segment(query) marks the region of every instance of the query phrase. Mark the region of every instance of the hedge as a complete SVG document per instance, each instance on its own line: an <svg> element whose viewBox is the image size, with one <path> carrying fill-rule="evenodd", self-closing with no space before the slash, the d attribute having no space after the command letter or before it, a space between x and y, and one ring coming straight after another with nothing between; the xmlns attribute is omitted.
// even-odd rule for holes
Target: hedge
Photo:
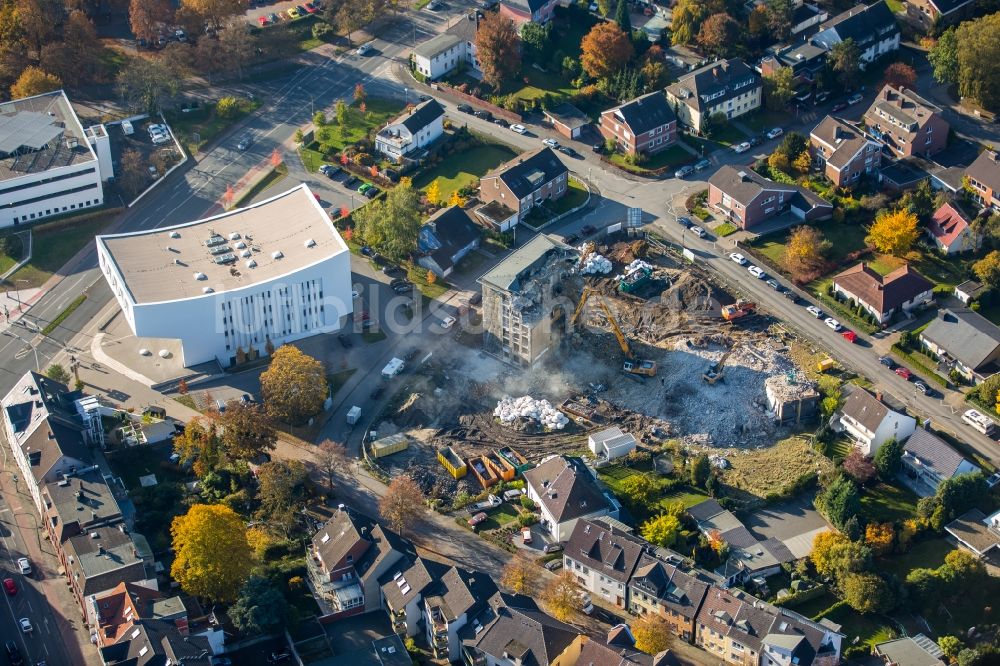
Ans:
<svg viewBox="0 0 1000 666"><path fill-rule="evenodd" d="M821 584L810 589L797 593L791 594L776 601L776 605L793 608L806 602L817 598L827 593L827 589L825 585Z"/></svg>
<svg viewBox="0 0 1000 666"><path fill-rule="evenodd" d="M931 368L918 356L902 348L898 343L894 343L891 348L891 353L922 370L924 375L929 379L944 388L948 388L949 381L937 374L936 370Z"/></svg>

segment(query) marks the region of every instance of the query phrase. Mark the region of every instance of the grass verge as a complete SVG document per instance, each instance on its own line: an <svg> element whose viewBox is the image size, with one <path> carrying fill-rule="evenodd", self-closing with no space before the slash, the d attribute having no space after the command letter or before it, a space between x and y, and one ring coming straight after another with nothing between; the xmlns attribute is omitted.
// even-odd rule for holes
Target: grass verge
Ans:
<svg viewBox="0 0 1000 666"><path fill-rule="evenodd" d="M287 175L288 169L284 162L273 168L248 190L233 202L232 208L236 208L248 203L252 202L253 199L272 185L278 182Z"/></svg>
<svg viewBox="0 0 1000 666"><path fill-rule="evenodd" d="M450 287L445 281L435 276L434 282L428 281L428 275L430 272L422 267L415 264L410 264L406 266L407 270L407 277L423 295L431 299L435 299L440 297L448 291Z"/></svg>
<svg viewBox="0 0 1000 666"><path fill-rule="evenodd" d="M19 284L23 288L39 287L60 269L97 235L103 232L117 216L121 209L109 209L62 219L33 228L32 259L7 280L12 284Z"/></svg>
<svg viewBox="0 0 1000 666"><path fill-rule="evenodd" d="M895 356L907 362L907 364L915 366L922 371L922 376L947 389L949 384L948 380L938 375L931 364L933 360L923 354L910 352L902 348L898 343L891 346L891 353Z"/></svg>
<svg viewBox="0 0 1000 666"><path fill-rule="evenodd" d="M335 395L347 382L356 371L356 368L351 368L338 372L332 373L327 377L331 395Z"/></svg>
<svg viewBox="0 0 1000 666"><path fill-rule="evenodd" d="M188 394L174 396L174 400L179 403L193 410L198 411L197 406L192 396Z"/></svg>
<svg viewBox="0 0 1000 666"><path fill-rule="evenodd" d="M87 294L81 294L75 299L65 308L47 325L42 330L42 335L48 336L56 330L60 324L64 321L77 309L78 309L87 298Z"/></svg>
<svg viewBox="0 0 1000 666"><path fill-rule="evenodd" d="M196 111L185 114L168 114L167 119L173 132L190 155L195 155L203 147L212 141L230 127L260 107L261 101L241 99L238 108L231 116L223 117L218 115L214 107L203 107Z"/></svg>
<svg viewBox="0 0 1000 666"><path fill-rule="evenodd" d="M725 237L734 234L739 228L731 223L726 222L716 226L712 230L717 236L721 237Z"/></svg>

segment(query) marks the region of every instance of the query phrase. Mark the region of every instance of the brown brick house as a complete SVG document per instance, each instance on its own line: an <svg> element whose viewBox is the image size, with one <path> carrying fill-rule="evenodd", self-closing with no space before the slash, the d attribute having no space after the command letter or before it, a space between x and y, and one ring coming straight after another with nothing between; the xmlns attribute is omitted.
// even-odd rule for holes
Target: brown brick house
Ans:
<svg viewBox="0 0 1000 666"><path fill-rule="evenodd" d="M676 142L677 119L662 91L655 91L632 100L619 106L603 111L601 115L599 128L602 136L615 142L618 150L630 155L655 153L672 145Z"/></svg>
<svg viewBox="0 0 1000 666"><path fill-rule="evenodd" d="M779 214L789 211L804 222L828 218L832 213L832 205L814 193L800 186L778 183L765 178L748 167L738 168L727 165L720 168L709 180L709 206L743 229L749 229Z"/></svg>
<svg viewBox="0 0 1000 666"><path fill-rule="evenodd" d="M523 154L501 165L484 176L480 182L480 198L486 204L496 201L511 209L517 216L517 222L522 221L532 207L550 199L555 200L564 195L568 185L568 170L552 149L546 146Z"/></svg>
<svg viewBox="0 0 1000 666"><path fill-rule="evenodd" d="M899 158L912 156L929 157L943 150L947 144L949 125L941 116L941 109L920 97L914 92L904 88L896 89L886 84L881 90L872 105L865 114L864 121L869 133L887 147Z"/></svg>
<svg viewBox="0 0 1000 666"><path fill-rule="evenodd" d="M845 298L853 300L861 305L878 319L879 323L886 323L897 311L908 311L932 299L933 283L907 264L883 276L867 266L862 262L840 273L833 278L833 287L835 292Z"/></svg>
<svg viewBox="0 0 1000 666"><path fill-rule="evenodd" d="M881 145L866 136L859 130L844 121L827 115L810 133L810 141L814 160L823 163L825 176L838 187L850 187L863 175L875 175L881 165Z"/></svg>
<svg viewBox="0 0 1000 666"><path fill-rule="evenodd" d="M966 169L964 174L976 200L982 205L991 207L1000 210L1000 161L995 151L986 150L979 154L976 160Z"/></svg>
<svg viewBox="0 0 1000 666"><path fill-rule="evenodd" d="M955 24L971 15L976 3L972 0L906 0L906 17L908 21L925 31L929 31L933 28Z"/></svg>
<svg viewBox="0 0 1000 666"><path fill-rule="evenodd" d="M636 614L657 613L666 620L674 634L688 642L693 642L696 634L695 621L705 596L710 588L710 584L699 579L695 576L681 571L675 566L648 553L643 553L629 584L630 597L629 610Z"/></svg>

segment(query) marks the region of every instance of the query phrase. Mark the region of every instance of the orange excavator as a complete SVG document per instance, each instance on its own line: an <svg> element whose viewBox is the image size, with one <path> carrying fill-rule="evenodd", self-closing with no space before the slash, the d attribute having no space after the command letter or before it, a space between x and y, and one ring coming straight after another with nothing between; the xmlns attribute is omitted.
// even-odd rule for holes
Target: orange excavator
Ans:
<svg viewBox="0 0 1000 666"><path fill-rule="evenodd" d="M733 304L723 306L721 310L722 318L727 321L733 321L748 315L754 314L756 310L756 303L748 301L740 300Z"/></svg>

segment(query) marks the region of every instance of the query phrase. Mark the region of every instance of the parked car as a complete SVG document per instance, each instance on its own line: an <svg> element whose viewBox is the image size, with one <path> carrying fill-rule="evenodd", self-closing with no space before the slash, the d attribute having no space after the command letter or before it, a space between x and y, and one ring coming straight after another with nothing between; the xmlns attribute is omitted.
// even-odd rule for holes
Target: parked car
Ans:
<svg viewBox="0 0 1000 666"><path fill-rule="evenodd" d="M473 305L479 305L482 301L482 292L477 292L469 299L469 303Z"/></svg>
<svg viewBox="0 0 1000 666"><path fill-rule="evenodd" d="M473 107L467 104L460 104L456 107L458 111L465 113L470 114L474 113Z"/></svg>
<svg viewBox="0 0 1000 666"><path fill-rule="evenodd" d="M580 231L584 236L588 236L594 234L597 230L595 226L590 224L585 224Z"/></svg>
<svg viewBox="0 0 1000 666"><path fill-rule="evenodd" d="M684 216L679 216L681 217L677 217L677 223L683 227L687 228L691 228L693 226L693 222L689 218Z"/></svg>
<svg viewBox="0 0 1000 666"><path fill-rule="evenodd" d="M996 472L987 478L986 482L989 488L992 488L1000 484L1000 472Z"/></svg>
<svg viewBox="0 0 1000 666"><path fill-rule="evenodd" d="M3 586L7 594L12 596L17 594L17 587L15 581L11 578L5 578L3 581Z"/></svg>
<svg viewBox="0 0 1000 666"><path fill-rule="evenodd" d="M783 129L779 127L775 127L767 132L767 139L773 139L777 138L783 134Z"/></svg>
<svg viewBox="0 0 1000 666"><path fill-rule="evenodd" d="M762 135L757 134L753 136L749 139L749 143L751 147L755 147L759 146L763 144L765 139Z"/></svg>
<svg viewBox="0 0 1000 666"><path fill-rule="evenodd" d="M543 144L551 148L555 149L559 149L560 144L557 140L549 138L542 139Z"/></svg>
<svg viewBox="0 0 1000 666"><path fill-rule="evenodd" d="M822 91L818 93L814 99L814 104L818 105L823 103L828 99L830 95L830 91Z"/></svg>
<svg viewBox="0 0 1000 666"><path fill-rule="evenodd" d="M689 228L694 234L700 238L704 238L706 235L706 231L702 227L696 225Z"/></svg>
<svg viewBox="0 0 1000 666"><path fill-rule="evenodd" d="M409 281L404 278L399 277L393 278L390 282L390 287L394 288L399 285L408 283Z"/></svg>
<svg viewBox="0 0 1000 666"><path fill-rule="evenodd" d="M377 186L371 186L363 193L366 198L372 199L379 194L380 190Z"/></svg>
<svg viewBox="0 0 1000 666"><path fill-rule="evenodd" d="M383 267L382 270L383 274L388 275L395 275L400 276L405 274L403 269L397 265L390 264Z"/></svg>
<svg viewBox="0 0 1000 666"><path fill-rule="evenodd" d="M816 318L819 319L823 318L823 313L817 306L811 305L806 308L807 313L808 312Z"/></svg>
<svg viewBox="0 0 1000 666"><path fill-rule="evenodd" d="M915 388L923 394L927 395L930 393L930 389L926 383L921 380L917 380L914 384Z"/></svg>
<svg viewBox="0 0 1000 666"><path fill-rule="evenodd" d="M767 279L766 284L776 291L780 291L782 288L780 284L774 279Z"/></svg>
<svg viewBox="0 0 1000 666"><path fill-rule="evenodd" d="M555 571L563 567L563 563L562 559L556 559L548 562L543 566L550 571Z"/></svg>
<svg viewBox="0 0 1000 666"><path fill-rule="evenodd" d="M31 576L33 571L30 563L27 558L22 557L17 560L17 565L21 574L25 576Z"/></svg>
<svg viewBox="0 0 1000 666"><path fill-rule="evenodd" d="M894 361L888 356L880 356L879 359L880 364L881 364L889 369L893 369L896 365Z"/></svg>
<svg viewBox="0 0 1000 666"><path fill-rule="evenodd" d="M286 11L286 12L290 19L296 19L301 17L302 15L297 8L293 7ZM360 48L359 51L360 53Z"/></svg>
<svg viewBox="0 0 1000 666"><path fill-rule="evenodd" d="M848 106L850 106L859 103L864 99L862 93L855 93L849 97L846 101Z"/></svg>
<svg viewBox="0 0 1000 666"><path fill-rule="evenodd" d="M471 517L468 521L469 527L474 527L478 525L487 520L488 517L486 513L480 512Z"/></svg>
<svg viewBox="0 0 1000 666"><path fill-rule="evenodd" d="M365 256L372 257L375 255L375 251L371 247L366 245L361 248L361 253Z"/></svg>
<svg viewBox="0 0 1000 666"><path fill-rule="evenodd" d="M270 23L270 19L266 16L259 16L258 19L259 25L262 27L266 26Z"/></svg>
<svg viewBox="0 0 1000 666"><path fill-rule="evenodd" d="M751 142L745 141L740 143L733 147L734 152L738 153L742 153L746 152L751 149Z"/></svg>
<svg viewBox="0 0 1000 666"><path fill-rule="evenodd" d="M522 543L526 545L531 544L533 540L530 527L525 526L527 527L523 527L521 531Z"/></svg>
<svg viewBox="0 0 1000 666"><path fill-rule="evenodd" d="M747 261L745 257L741 253L729 253L729 258L736 263L741 266L746 265Z"/></svg>
<svg viewBox="0 0 1000 666"><path fill-rule="evenodd" d="M249 405L254 403L254 399L251 395L247 393L242 393L240 399L241 404L245 405Z"/></svg>
<svg viewBox="0 0 1000 666"><path fill-rule="evenodd" d="M328 164L324 164L319 167L318 171L323 174L331 178L342 170L340 166Z"/></svg>
<svg viewBox="0 0 1000 666"><path fill-rule="evenodd" d="M359 47L356 52L358 56L365 56L373 50L373 48L369 42L360 46Z"/></svg>
<svg viewBox="0 0 1000 666"><path fill-rule="evenodd" d="M441 323L441 327L446 330L451 328L457 321L455 317L451 316L446 316Z"/></svg>
<svg viewBox="0 0 1000 666"><path fill-rule="evenodd" d="M839 332L842 327L840 323L835 319L831 317L824 318L824 323L830 328L835 331Z"/></svg>
<svg viewBox="0 0 1000 666"><path fill-rule="evenodd" d="M527 131L527 130L523 125L519 124L513 124L508 128L516 133L524 135Z"/></svg>
<svg viewBox="0 0 1000 666"><path fill-rule="evenodd" d="M912 372L908 369L902 366L900 366L895 368L894 372L899 376L908 381L912 378Z"/></svg>
<svg viewBox="0 0 1000 666"><path fill-rule="evenodd" d="M413 285L410 283L406 283L397 286L393 288L394 292L399 295L410 293L413 291Z"/></svg>
<svg viewBox="0 0 1000 666"><path fill-rule="evenodd" d="M755 265L750 265L747 269L749 273L758 279L762 280L766 278L766 273L759 267Z"/></svg>
<svg viewBox="0 0 1000 666"><path fill-rule="evenodd" d="M343 181L343 185L348 188L353 188L361 180L356 176L352 175L348 175L348 177Z"/></svg>
<svg viewBox="0 0 1000 666"><path fill-rule="evenodd" d="M11 666L23 666L24 661L19 649L14 641L9 640L5 642L5 650L8 659Z"/></svg>
<svg viewBox="0 0 1000 666"><path fill-rule="evenodd" d="M365 194L371 187L374 187L370 183L364 182L357 188L357 192L361 194Z"/></svg>
<svg viewBox="0 0 1000 666"><path fill-rule="evenodd" d="M690 165L686 165L675 171L674 177L679 179L683 178L691 174L695 171L694 167Z"/></svg>
<svg viewBox="0 0 1000 666"><path fill-rule="evenodd" d="M701 171L711 166L711 162L707 159L703 159L695 163L694 167L695 171Z"/></svg>
<svg viewBox="0 0 1000 666"><path fill-rule="evenodd" d="M497 126L505 128L509 128L509 124L506 120L499 118L497 118L492 121L497 125Z"/></svg>
<svg viewBox="0 0 1000 666"><path fill-rule="evenodd" d="M473 115L478 118L490 121L493 119L492 113L486 110L476 110Z"/></svg>
<svg viewBox="0 0 1000 666"><path fill-rule="evenodd" d="M352 348L353 344L349 336L344 333L340 333L342 334L338 334L337 338L339 342L343 348Z"/></svg>
<svg viewBox="0 0 1000 666"><path fill-rule="evenodd" d="M26 617L22 617L19 621L20 628L24 634L32 633L33 629L30 619Z"/></svg>
<svg viewBox="0 0 1000 666"><path fill-rule="evenodd" d="M831 107L831 113L835 113L846 109L848 105L845 101L840 101L836 103Z"/></svg>
<svg viewBox="0 0 1000 666"><path fill-rule="evenodd" d="M544 546L543 551L544 553L548 554L562 551L564 548L562 544L558 543L549 543Z"/></svg>
<svg viewBox="0 0 1000 666"><path fill-rule="evenodd" d="M564 154L575 159L581 158L577 151L571 147L567 146L561 146L557 149Z"/></svg>

